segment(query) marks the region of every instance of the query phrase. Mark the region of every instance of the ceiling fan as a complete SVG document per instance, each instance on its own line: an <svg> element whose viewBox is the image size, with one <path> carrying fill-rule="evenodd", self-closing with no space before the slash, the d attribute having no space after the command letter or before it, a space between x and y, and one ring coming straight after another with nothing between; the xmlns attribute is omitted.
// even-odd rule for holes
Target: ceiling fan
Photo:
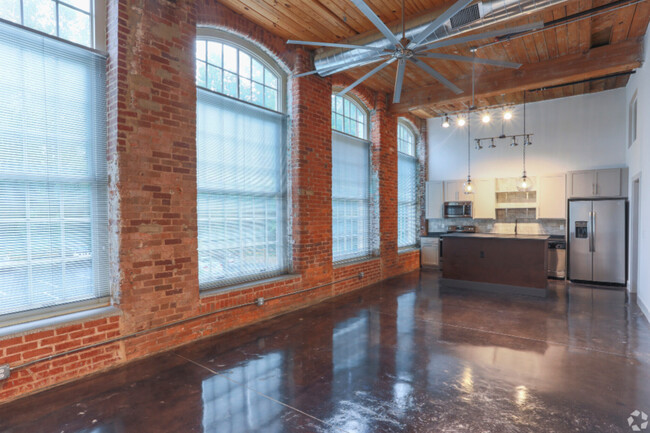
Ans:
<svg viewBox="0 0 650 433"><path fill-rule="evenodd" d="M453 45L541 28L544 24L540 22L526 24L521 26L491 31L469 36L429 41L427 40L434 32L467 6L475 0L458 0L450 7L411 39L407 39L404 23L404 0L402 0L402 37L399 41L396 35L387 27L363 0L350 0L375 26L394 47L394 49L382 49L378 47L336 43L289 40L287 44L334 47L348 49L358 49L371 51L370 55L346 64L343 68L337 66L336 73L370 63L383 62L337 94L343 95L364 81L393 63L398 62L393 95L393 103L399 103L401 94L406 64L410 62L426 72L445 86L457 94L463 93L463 91L421 59L435 59L477 63L508 68L519 68L522 64L512 62L464 56L441 53L429 52L435 49ZM322 75L328 75L333 71L325 69L312 71L296 75L298 77L318 73Z"/></svg>

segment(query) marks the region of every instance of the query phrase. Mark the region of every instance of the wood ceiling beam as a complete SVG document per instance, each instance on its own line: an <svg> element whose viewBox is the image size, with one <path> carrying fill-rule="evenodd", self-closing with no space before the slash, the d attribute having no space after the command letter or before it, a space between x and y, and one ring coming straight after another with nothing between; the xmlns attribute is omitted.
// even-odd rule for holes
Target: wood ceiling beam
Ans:
<svg viewBox="0 0 650 433"><path fill-rule="evenodd" d="M431 22L434 20L455 3L455 0L449 0L427 11L411 16L407 16L405 20L405 28L408 30ZM335 42L362 45L368 44L383 38L382 34L375 29L341 40ZM526 15L539 14L571 4L578 4L580 0L563 0L530 13ZM320 48L315 51L315 58L318 59L336 54L347 50L343 50L336 48ZM387 27L394 33L401 32L401 20L386 23ZM485 27L477 29L475 29L462 33L468 35L484 31ZM485 26L487 27L502 24L510 20L506 20ZM523 16L518 16L511 19L519 19Z"/></svg>
<svg viewBox="0 0 650 433"><path fill-rule="evenodd" d="M633 70L641 66L643 59L643 37L638 37L627 41L595 48L583 53L569 54L550 60L523 65L520 69L500 71L484 74L476 80L475 99L517 92L572 82L600 76ZM471 77L466 77L454 83L464 90L464 94L456 95L441 84L406 90L402 93L401 103L391 105L391 112L402 113L433 105L467 103L471 100Z"/></svg>

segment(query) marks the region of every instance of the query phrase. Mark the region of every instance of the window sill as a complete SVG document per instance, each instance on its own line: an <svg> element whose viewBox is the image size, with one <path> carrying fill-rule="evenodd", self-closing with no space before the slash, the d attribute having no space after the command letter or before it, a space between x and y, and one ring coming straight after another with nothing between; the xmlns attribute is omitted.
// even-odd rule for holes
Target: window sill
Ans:
<svg viewBox="0 0 650 433"><path fill-rule="evenodd" d="M363 263L378 260L381 258L379 256L365 256L367 257L363 257L356 259L352 259L333 263L333 268L336 269L345 267L353 265L357 265Z"/></svg>
<svg viewBox="0 0 650 433"><path fill-rule="evenodd" d="M418 251L419 252L420 251L420 247L416 245L413 246L403 247L399 249L398 250L398 255L400 254L404 254Z"/></svg>
<svg viewBox="0 0 650 433"><path fill-rule="evenodd" d="M121 315L121 311L117 307L111 306L102 306L81 311L77 311L52 317L45 318L14 324L10 324L3 326L0 322L0 340L9 337L13 337L31 333L35 331L42 331L91 320L112 316Z"/></svg>
<svg viewBox="0 0 650 433"><path fill-rule="evenodd" d="M297 279L302 276L299 274L285 274L279 276L257 280L231 285L207 289L200 292L200 300L209 297L216 296L239 291L254 287L261 286L273 283L285 281L293 279Z"/></svg>

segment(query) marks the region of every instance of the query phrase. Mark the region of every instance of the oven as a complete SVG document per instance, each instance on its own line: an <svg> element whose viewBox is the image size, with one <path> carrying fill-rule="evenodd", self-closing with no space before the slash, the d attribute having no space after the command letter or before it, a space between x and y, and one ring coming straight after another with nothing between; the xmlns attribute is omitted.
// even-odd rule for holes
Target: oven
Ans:
<svg viewBox="0 0 650 433"><path fill-rule="evenodd" d="M472 201L464 201L462 202L444 202L444 218L472 218Z"/></svg>

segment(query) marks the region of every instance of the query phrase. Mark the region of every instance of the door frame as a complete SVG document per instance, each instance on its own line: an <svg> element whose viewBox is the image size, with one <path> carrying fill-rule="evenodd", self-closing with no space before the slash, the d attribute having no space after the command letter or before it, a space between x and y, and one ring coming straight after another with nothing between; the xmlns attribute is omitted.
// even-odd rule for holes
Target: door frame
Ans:
<svg viewBox="0 0 650 433"><path fill-rule="evenodd" d="M631 294L637 292L639 269L639 237L641 222L640 216L641 202L641 181L642 173L640 172L631 178L630 189L630 214L629 255L630 259L629 267L628 290Z"/></svg>

